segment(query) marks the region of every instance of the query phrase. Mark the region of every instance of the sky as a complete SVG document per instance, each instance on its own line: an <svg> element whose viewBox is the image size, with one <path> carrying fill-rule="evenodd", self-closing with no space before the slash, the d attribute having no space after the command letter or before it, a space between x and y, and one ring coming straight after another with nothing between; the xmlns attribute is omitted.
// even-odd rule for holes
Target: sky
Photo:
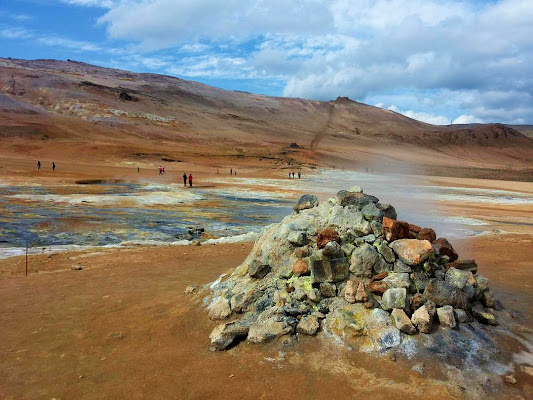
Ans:
<svg viewBox="0 0 533 400"><path fill-rule="evenodd" d="M401 113L409 117L433 124L498 122L512 124L533 124L533 0L277 0L0 0L0 56L27 59L46 58L81 61L101 66L171 75L231 90L239 90L275 96L328 100L341 96Z"/></svg>

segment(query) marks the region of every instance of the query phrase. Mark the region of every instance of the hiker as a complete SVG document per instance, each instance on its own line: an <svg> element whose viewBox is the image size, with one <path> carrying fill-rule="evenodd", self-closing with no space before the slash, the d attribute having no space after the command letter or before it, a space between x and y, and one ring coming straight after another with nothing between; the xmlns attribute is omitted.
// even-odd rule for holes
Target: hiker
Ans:
<svg viewBox="0 0 533 400"><path fill-rule="evenodd" d="M37 163L37 169L39 172L41 167L41 163L39 160Z"/></svg>
<svg viewBox="0 0 533 400"><path fill-rule="evenodd" d="M234 170L230 169L230 175L233 175L233 171Z"/></svg>
<svg viewBox="0 0 533 400"><path fill-rule="evenodd" d="M162 175L162 168L160 165L158 169L159 171L159 175Z"/></svg>
<svg viewBox="0 0 533 400"><path fill-rule="evenodd" d="M301 179L301 173L302 172L298 171L298 179Z"/></svg>
<svg viewBox="0 0 533 400"><path fill-rule="evenodd" d="M289 172L288 175L289 179L291 179L291 172Z"/></svg>
<svg viewBox="0 0 533 400"><path fill-rule="evenodd" d="M165 174L165 167L162 168L162 173Z"/></svg>
<svg viewBox="0 0 533 400"><path fill-rule="evenodd" d="M237 172L235 169L234 174L234 176L237 176Z"/></svg>
<svg viewBox="0 0 533 400"><path fill-rule="evenodd" d="M188 176L189 182L189 186L192 187L193 179L192 174L189 174L189 178Z"/></svg>
<svg viewBox="0 0 533 400"><path fill-rule="evenodd" d="M188 186L187 185L187 175L188 174L184 173L183 176L184 187Z"/></svg>
<svg viewBox="0 0 533 400"><path fill-rule="evenodd" d="M56 167L55 162L52 163L52 169L54 173Z"/></svg>
<svg viewBox="0 0 533 400"><path fill-rule="evenodd" d="M140 173L140 169L141 168L137 167L137 172Z"/></svg>

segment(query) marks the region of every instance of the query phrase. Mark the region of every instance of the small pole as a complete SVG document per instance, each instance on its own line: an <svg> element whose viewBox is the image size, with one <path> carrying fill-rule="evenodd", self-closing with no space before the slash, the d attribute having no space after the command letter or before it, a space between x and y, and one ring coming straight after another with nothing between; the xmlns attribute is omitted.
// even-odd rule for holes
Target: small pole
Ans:
<svg viewBox="0 0 533 400"><path fill-rule="evenodd" d="M28 245L26 242L26 255L25 272L25 276L28 276Z"/></svg>

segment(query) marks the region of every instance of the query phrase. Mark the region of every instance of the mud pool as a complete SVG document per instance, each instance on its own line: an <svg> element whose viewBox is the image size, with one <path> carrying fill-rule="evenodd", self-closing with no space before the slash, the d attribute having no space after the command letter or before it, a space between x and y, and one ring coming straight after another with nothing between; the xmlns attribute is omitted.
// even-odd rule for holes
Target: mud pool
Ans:
<svg viewBox="0 0 533 400"><path fill-rule="evenodd" d="M511 230L518 225L533 226L533 194L504 190L435 185L425 179L340 171L323 171L315 175L301 180L278 179L220 178L206 183L205 187L186 189L176 184L136 183L103 183L95 185L20 186L0 184L0 259L19 254L26 245L35 249L118 245L126 243L176 243L188 229L202 227L212 238L229 237L258 231L266 225L279 221L290 212L297 197L303 193L313 193L324 199L333 196L338 190L360 185L369 193L378 196L382 203L390 203L396 207L400 219L424 226L435 227L439 236L456 237L473 235L504 228ZM476 212L478 206L526 207L531 211L524 213L517 222L508 216L503 221L501 216Z"/></svg>

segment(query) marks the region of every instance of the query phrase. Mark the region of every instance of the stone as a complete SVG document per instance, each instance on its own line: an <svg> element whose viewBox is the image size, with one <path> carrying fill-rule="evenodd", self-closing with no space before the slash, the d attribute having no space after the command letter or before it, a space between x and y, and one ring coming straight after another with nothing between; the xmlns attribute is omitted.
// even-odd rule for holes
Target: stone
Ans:
<svg viewBox="0 0 533 400"><path fill-rule="evenodd" d="M389 204L385 204L377 203L376 206L384 213L384 217L395 220L397 219L397 215L396 211L393 206Z"/></svg>
<svg viewBox="0 0 533 400"><path fill-rule="evenodd" d="M249 275L253 278L261 279L265 277L270 271L271 269L270 265L266 265L258 263L253 263L249 268Z"/></svg>
<svg viewBox="0 0 533 400"><path fill-rule="evenodd" d="M382 294L386 292L389 288L389 287L385 281L381 280L382 281L373 281L368 284L367 285L367 289L369 292Z"/></svg>
<svg viewBox="0 0 533 400"><path fill-rule="evenodd" d="M371 230L374 236L378 236L381 235L382 231L382 223L378 220L372 220L370 223Z"/></svg>
<svg viewBox="0 0 533 400"><path fill-rule="evenodd" d="M396 259L394 263L393 271L396 273L411 273L412 271L411 267L399 259Z"/></svg>
<svg viewBox="0 0 533 400"><path fill-rule="evenodd" d="M305 195L301 196L296 205L293 207L294 211L299 212L306 209L310 209L318 206L319 202L317 197L313 195Z"/></svg>
<svg viewBox="0 0 533 400"><path fill-rule="evenodd" d="M437 246L439 254L440 255L445 255L449 257L450 261L454 261L458 259L458 255L457 254L450 243L449 243L447 239L443 238L439 238L432 243Z"/></svg>
<svg viewBox="0 0 533 400"><path fill-rule="evenodd" d="M385 310L391 310L395 308L399 308L404 309L408 303L406 302L407 296L407 292L405 288L391 288L384 292L381 303L381 307Z"/></svg>
<svg viewBox="0 0 533 400"><path fill-rule="evenodd" d="M505 382L512 384L516 384L517 381L515 376L513 374L509 374L505 376Z"/></svg>
<svg viewBox="0 0 533 400"><path fill-rule="evenodd" d="M468 271L464 271L451 267L446 271L445 281L450 284L458 288L459 289L463 289L466 285L468 281L469 277Z"/></svg>
<svg viewBox="0 0 533 400"><path fill-rule="evenodd" d="M455 286L447 282L434 279L431 279L423 294L426 299L430 300L439 306L451 305L451 307L465 309L468 305L467 295Z"/></svg>
<svg viewBox="0 0 533 400"><path fill-rule="evenodd" d="M384 271L374 275L371 279L371 281L376 281L381 280L385 278L389 275L389 273L388 271Z"/></svg>
<svg viewBox="0 0 533 400"><path fill-rule="evenodd" d="M287 320L276 316L263 321L254 323L250 326L247 338L247 341L251 343L261 343L274 340L282 336L293 332L294 328Z"/></svg>
<svg viewBox="0 0 533 400"><path fill-rule="evenodd" d="M417 234L423 229L419 226L414 224L409 224L409 229L410 231L415 233Z"/></svg>
<svg viewBox="0 0 533 400"><path fill-rule="evenodd" d="M466 323L470 320L467 313L462 309L454 309L454 311L455 317L457 322L462 323Z"/></svg>
<svg viewBox="0 0 533 400"><path fill-rule="evenodd" d="M304 246L302 247L296 247L293 252L295 257L299 259L305 258L309 256L310 252L309 246Z"/></svg>
<svg viewBox="0 0 533 400"><path fill-rule="evenodd" d="M423 292L426 288L429 283L430 279L426 272L423 270L417 270L411 274L411 279L417 292Z"/></svg>
<svg viewBox="0 0 533 400"><path fill-rule="evenodd" d="M365 333L365 323L367 318L368 312L361 303L350 304L344 303L343 307L335 307L326 317L326 322L325 324L328 330L337 335L344 338L348 338L360 336Z"/></svg>
<svg viewBox="0 0 533 400"><path fill-rule="evenodd" d="M361 192L357 193L358 192L350 192L342 191L337 194L337 198L340 205L344 207L352 205L361 208L370 203L376 203L380 200L374 196L368 195Z"/></svg>
<svg viewBox="0 0 533 400"><path fill-rule="evenodd" d="M341 241L340 237L339 232L331 228L327 228L323 230L318 232L317 241L317 247L320 249L324 248L328 243L334 241L338 243L339 245Z"/></svg>
<svg viewBox="0 0 533 400"><path fill-rule="evenodd" d="M359 186L357 185L353 185L355 186L350 187L348 191L348 192L359 193L363 193L363 189Z"/></svg>
<svg viewBox="0 0 533 400"><path fill-rule="evenodd" d="M311 258L311 272L314 282L340 282L346 280L349 274L349 268L350 266L347 259L345 258L327 259Z"/></svg>
<svg viewBox="0 0 533 400"><path fill-rule="evenodd" d="M409 224L403 221L399 221L387 217L383 217L382 226L382 232L384 235L386 240L390 242L400 239L404 239L409 237Z"/></svg>
<svg viewBox="0 0 533 400"><path fill-rule="evenodd" d="M403 309L396 308L392 311L391 315L394 321L396 328L402 332L411 335L416 333L416 329L413 325L411 321Z"/></svg>
<svg viewBox="0 0 533 400"><path fill-rule="evenodd" d="M421 293L416 293L411 297L410 301L411 309L414 310L418 309L421 305L422 306L424 301Z"/></svg>
<svg viewBox="0 0 533 400"><path fill-rule="evenodd" d="M460 270L469 271L476 275L478 267L476 261L474 260L456 260L452 262L451 262L446 265L446 268L450 268L453 267Z"/></svg>
<svg viewBox="0 0 533 400"><path fill-rule="evenodd" d="M343 257L344 254L340 245L340 244L334 241L332 241L327 243L324 247L322 251L322 253L325 257L332 258L339 258Z"/></svg>
<svg viewBox="0 0 533 400"><path fill-rule="evenodd" d="M495 304L495 300L494 293L492 290L488 289L482 293L481 298L481 302L485 307L494 308Z"/></svg>
<svg viewBox="0 0 533 400"><path fill-rule="evenodd" d="M75 271L79 271L83 269L81 265L72 265L71 268L71 270Z"/></svg>
<svg viewBox="0 0 533 400"><path fill-rule="evenodd" d="M345 239L350 239L348 235L352 237L356 236L357 237L368 235L372 232L370 224L367 220L364 219L363 215L356 207L352 206L345 207L339 206L334 206L329 211L324 220L324 224L330 228L336 228L341 234L341 238L344 234Z"/></svg>
<svg viewBox="0 0 533 400"><path fill-rule="evenodd" d="M292 245L301 247L307 244L307 235L305 232L299 231L292 231L288 233L287 239Z"/></svg>
<svg viewBox="0 0 533 400"><path fill-rule="evenodd" d="M308 299L315 303L319 303L322 299L322 298L318 289L317 288L313 288L307 295Z"/></svg>
<svg viewBox="0 0 533 400"><path fill-rule="evenodd" d="M304 259L299 259L293 264L292 271L295 276L298 276L307 275L310 273L307 261L303 260Z"/></svg>
<svg viewBox="0 0 533 400"><path fill-rule="evenodd" d="M302 317L298 324L296 328L296 332L301 334L308 335L315 335L320 327L319 322L317 316L313 315L307 315Z"/></svg>
<svg viewBox="0 0 533 400"><path fill-rule="evenodd" d="M344 243L341 247L346 257L350 257L353 252L355 248L355 247L353 244L349 243Z"/></svg>
<svg viewBox="0 0 533 400"><path fill-rule="evenodd" d="M352 304L356 302L355 298L358 286L361 281L356 279L349 279L347 283L344 292L344 297L347 302Z"/></svg>
<svg viewBox="0 0 533 400"><path fill-rule="evenodd" d="M418 232L418 236L417 236L419 240L426 240L430 242L432 242L436 240L436 234L434 230L429 228L423 228Z"/></svg>
<svg viewBox="0 0 533 400"><path fill-rule="evenodd" d="M478 291L482 292L488 289L489 283L489 279L481 275L477 275L475 279L476 279L476 287Z"/></svg>
<svg viewBox="0 0 533 400"><path fill-rule="evenodd" d="M390 246L398 256L402 262L411 266L418 265L434 254L433 248L430 242L426 240L406 239L400 239L392 242Z"/></svg>
<svg viewBox="0 0 533 400"><path fill-rule="evenodd" d="M399 331L391 320L389 313L379 308L375 308L371 312L369 317L366 323L367 333L372 340L374 347L377 351L383 351L397 346L401 344L401 335Z"/></svg>
<svg viewBox="0 0 533 400"><path fill-rule="evenodd" d="M438 319L441 326L447 326L445 327L455 328L456 326L456 322L454 314L454 310L453 307L449 306L444 306L436 309Z"/></svg>
<svg viewBox="0 0 533 400"><path fill-rule="evenodd" d="M239 313L243 313L249 310L252 304L261 297L261 292L254 288L252 288L244 292L236 294L231 297L230 304L230 308L235 312Z"/></svg>
<svg viewBox="0 0 533 400"><path fill-rule="evenodd" d="M409 275L408 273L389 273L383 280L387 285L390 288L404 288L409 289L409 288L411 284L410 280Z"/></svg>
<svg viewBox="0 0 533 400"><path fill-rule="evenodd" d="M392 263L395 261L396 257L394 253L390 247L386 244L386 242L382 240L378 241L374 242L374 246L377 250L383 257L388 263Z"/></svg>
<svg viewBox="0 0 533 400"><path fill-rule="evenodd" d="M379 259L379 254L370 244L365 243L358 247L354 250L352 254L351 259L349 270L353 273L358 277L366 278L370 278L372 275L374 266L378 263Z"/></svg>
<svg viewBox="0 0 533 400"><path fill-rule="evenodd" d="M219 320L224 319L231 315L230 301L225 298L219 297L216 301L211 304L208 315L211 320Z"/></svg>
<svg viewBox="0 0 533 400"><path fill-rule="evenodd" d="M198 291L199 287L198 285L190 285L186 287L185 292L186 294L190 294L195 292Z"/></svg>
<svg viewBox="0 0 533 400"><path fill-rule="evenodd" d="M211 348L214 350L223 350L233 343L236 338L244 337L248 334L250 325L248 322L238 321L232 321L234 322L224 323L215 327L209 336L211 340Z"/></svg>
<svg viewBox="0 0 533 400"><path fill-rule="evenodd" d="M335 297L336 295L336 288L335 284L325 282L320 284L320 292L322 296L327 298L330 297Z"/></svg>
<svg viewBox="0 0 533 400"><path fill-rule="evenodd" d="M432 326L434 314L434 310L429 306L425 304L418 308L413 314L411 318L411 321L416 328L422 333L430 333L432 329Z"/></svg>
<svg viewBox="0 0 533 400"><path fill-rule="evenodd" d="M491 313L487 311L485 311L481 305L477 304L472 308L472 314L475 319L479 322L483 324L492 325L494 326L497 325L497 321L495 316Z"/></svg>
<svg viewBox="0 0 533 400"><path fill-rule="evenodd" d="M467 271L469 276L467 283L467 284L471 286L475 286L477 282L476 283L476 279L474 275L471 271Z"/></svg>
<svg viewBox="0 0 533 400"><path fill-rule="evenodd" d="M362 213L365 219L369 221L376 220L383 218L383 211L377 208L376 204L371 202L371 203L366 204L361 210Z"/></svg>

